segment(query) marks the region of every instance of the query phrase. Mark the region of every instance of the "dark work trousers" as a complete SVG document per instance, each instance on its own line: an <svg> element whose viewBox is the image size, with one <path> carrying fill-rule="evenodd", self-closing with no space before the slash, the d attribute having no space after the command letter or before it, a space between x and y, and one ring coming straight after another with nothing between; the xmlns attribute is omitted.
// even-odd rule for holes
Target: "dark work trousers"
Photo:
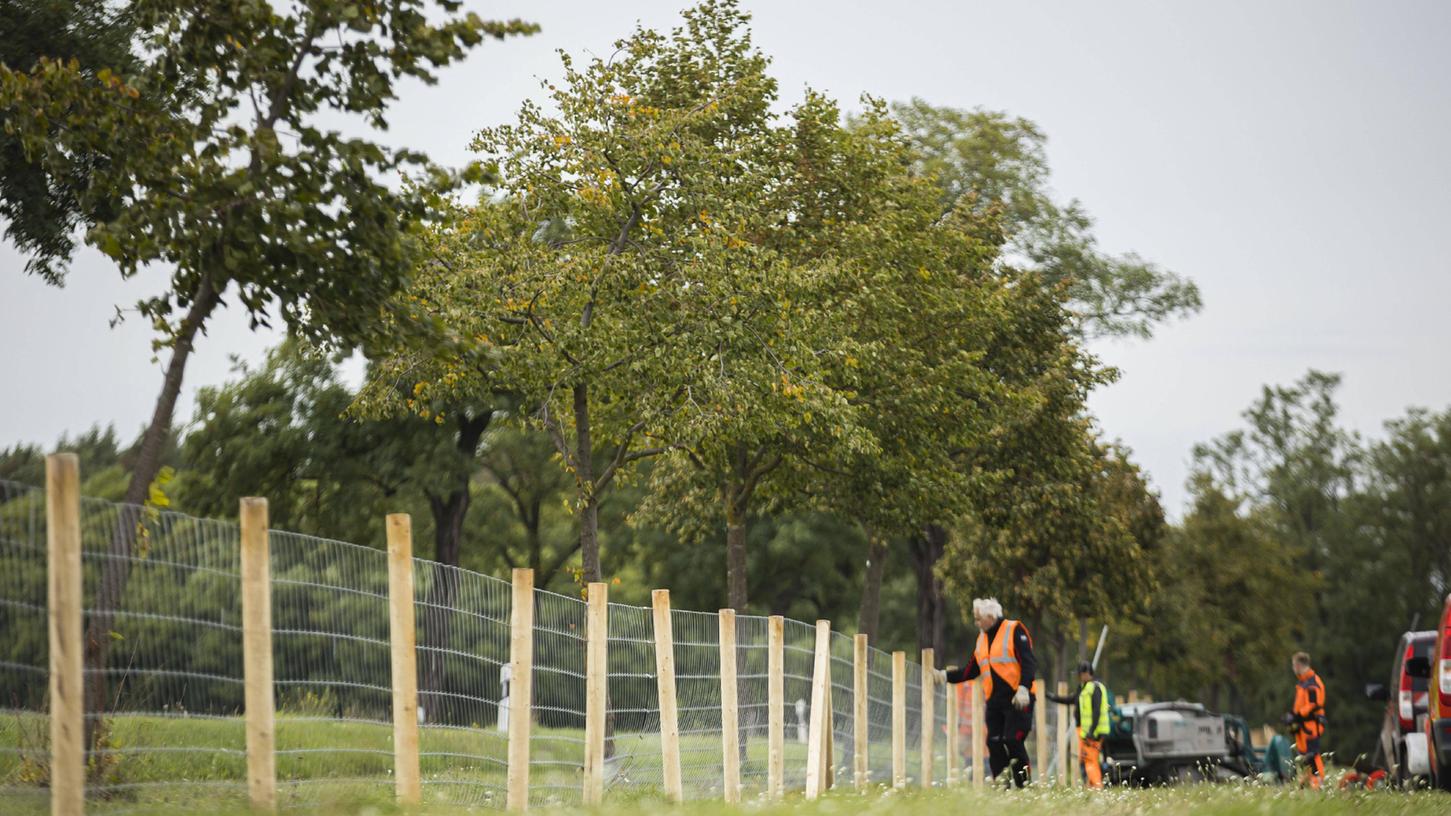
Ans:
<svg viewBox="0 0 1451 816"><path fill-rule="evenodd" d="M985 720L991 773L995 779L1001 776L1002 771L1011 765L1015 784L1021 789L1029 780L1029 757L1024 743L1033 726L1033 705L1021 712L1009 704L996 704L989 702L985 707Z"/></svg>

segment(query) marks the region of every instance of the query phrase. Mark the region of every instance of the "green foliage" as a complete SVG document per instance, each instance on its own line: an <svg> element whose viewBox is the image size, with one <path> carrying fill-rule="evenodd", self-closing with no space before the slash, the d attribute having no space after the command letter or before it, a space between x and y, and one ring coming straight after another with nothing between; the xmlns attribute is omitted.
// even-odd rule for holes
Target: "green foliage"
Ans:
<svg viewBox="0 0 1451 816"><path fill-rule="evenodd" d="M181 451L186 467L176 490L178 505L193 513L233 518L240 496L267 496L271 522L276 528L361 542L381 540L383 513L419 507L419 484L429 485L442 480L452 453L449 438L434 425L411 417L387 420L355 421L345 416L354 394L336 379L335 362L290 340L273 350L261 367L254 370L238 365L234 382L198 390L196 415ZM431 530L422 518L416 532L423 539ZM360 517L359 507L373 511Z"/></svg>
<svg viewBox="0 0 1451 816"><path fill-rule="evenodd" d="M1076 199L1060 205L1050 197L1049 172L1045 150L1046 135L1034 123L999 112L935 107L920 99L894 105L892 110L914 142L917 170L937 183L942 211L961 205L980 215L993 215L998 221L1005 262L1037 271L1049 284L1065 283L1081 330L1090 335L1151 335L1154 326L1174 318L1195 314L1202 306L1196 284L1131 254L1110 256L1098 248L1091 218Z"/></svg>
<svg viewBox="0 0 1451 816"><path fill-rule="evenodd" d="M76 179L78 161L97 156L75 197L89 229L85 240L115 260L127 277L147 263L166 263L174 268L171 289L141 306L165 336L179 313L209 290L221 293L235 282L238 299L259 324L274 306L289 325L310 337L355 339L367 334L379 308L403 280L409 267L411 225L430 210L430 187L394 189L386 182L410 168L426 170L436 182L447 179L416 153L388 148L320 126L322 112L356 115L380 130L398 78L433 79L433 70L459 58L484 37L532 31L523 23L492 23L457 13L457 2L437 3L444 15L429 17L429 4L415 0L393 4L318 2L277 9L268 4L146 2L128 9L137 39L135 63L91 67L65 55L0 68L0 110L5 112L6 130L58 185Z"/></svg>
<svg viewBox="0 0 1451 816"><path fill-rule="evenodd" d="M20 138L9 125L0 132L0 217L6 221L5 235L27 257L26 270L59 284L65 263L74 250L74 233L92 217L107 218L114 214L103 209L94 212L83 209L82 200L94 169L107 161L103 152L73 154L64 173L53 176L41 158L28 155ZM0 64L14 71L29 72L43 59L66 62L74 60L78 71L94 80L100 70L129 75L139 62L132 50L136 30L132 6L101 0L36 0L0 4Z"/></svg>

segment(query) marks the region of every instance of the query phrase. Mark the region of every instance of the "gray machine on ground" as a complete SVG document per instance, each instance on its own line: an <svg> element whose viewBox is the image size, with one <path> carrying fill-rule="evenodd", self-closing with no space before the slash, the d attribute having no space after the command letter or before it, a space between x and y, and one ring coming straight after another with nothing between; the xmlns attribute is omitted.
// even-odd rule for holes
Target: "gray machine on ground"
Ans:
<svg viewBox="0 0 1451 816"><path fill-rule="evenodd" d="M1249 742L1247 729L1240 720L1210 711L1201 704L1181 702L1128 703L1115 707L1110 733L1104 740L1103 752L1106 764L1106 779L1114 784L1148 785L1179 781L1209 781L1245 778L1265 773L1266 757Z"/></svg>

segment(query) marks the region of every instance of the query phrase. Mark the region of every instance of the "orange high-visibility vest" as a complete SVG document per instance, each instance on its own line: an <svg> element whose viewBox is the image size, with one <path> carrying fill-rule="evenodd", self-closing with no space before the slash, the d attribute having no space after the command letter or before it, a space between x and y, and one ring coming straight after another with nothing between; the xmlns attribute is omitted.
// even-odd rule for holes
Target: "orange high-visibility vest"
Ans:
<svg viewBox="0 0 1451 816"><path fill-rule="evenodd" d="M991 698L994 680L993 673L1008 683L1015 693L1020 684L1021 678L1021 666L1017 658L1015 646L1015 632L1020 623L1014 620L1003 619L1000 624L996 636L990 645L985 632L979 634L974 654L974 658L979 668L985 700Z"/></svg>

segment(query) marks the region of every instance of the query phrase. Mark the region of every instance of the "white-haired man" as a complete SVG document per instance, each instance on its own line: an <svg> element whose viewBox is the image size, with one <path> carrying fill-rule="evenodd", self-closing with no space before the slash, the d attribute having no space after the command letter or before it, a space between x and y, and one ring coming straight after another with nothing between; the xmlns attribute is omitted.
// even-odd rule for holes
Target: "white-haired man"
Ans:
<svg viewBox="0 0 1451 816"><path fill-rule="evenodd" d="M1030 633L1020 621L1004 619L1001 605L995 598L973 600L973 615L980 632L972 657L967 666L938 672L939 679L949 683L960 683L981 677L986 703L984 712L991 773L995 778L1011 766L1015 784L1022 788L1029 779L1029 758L1024 744L1033 724L1033 697L1030 690L1036 674L1036 665Z"/></svg>

